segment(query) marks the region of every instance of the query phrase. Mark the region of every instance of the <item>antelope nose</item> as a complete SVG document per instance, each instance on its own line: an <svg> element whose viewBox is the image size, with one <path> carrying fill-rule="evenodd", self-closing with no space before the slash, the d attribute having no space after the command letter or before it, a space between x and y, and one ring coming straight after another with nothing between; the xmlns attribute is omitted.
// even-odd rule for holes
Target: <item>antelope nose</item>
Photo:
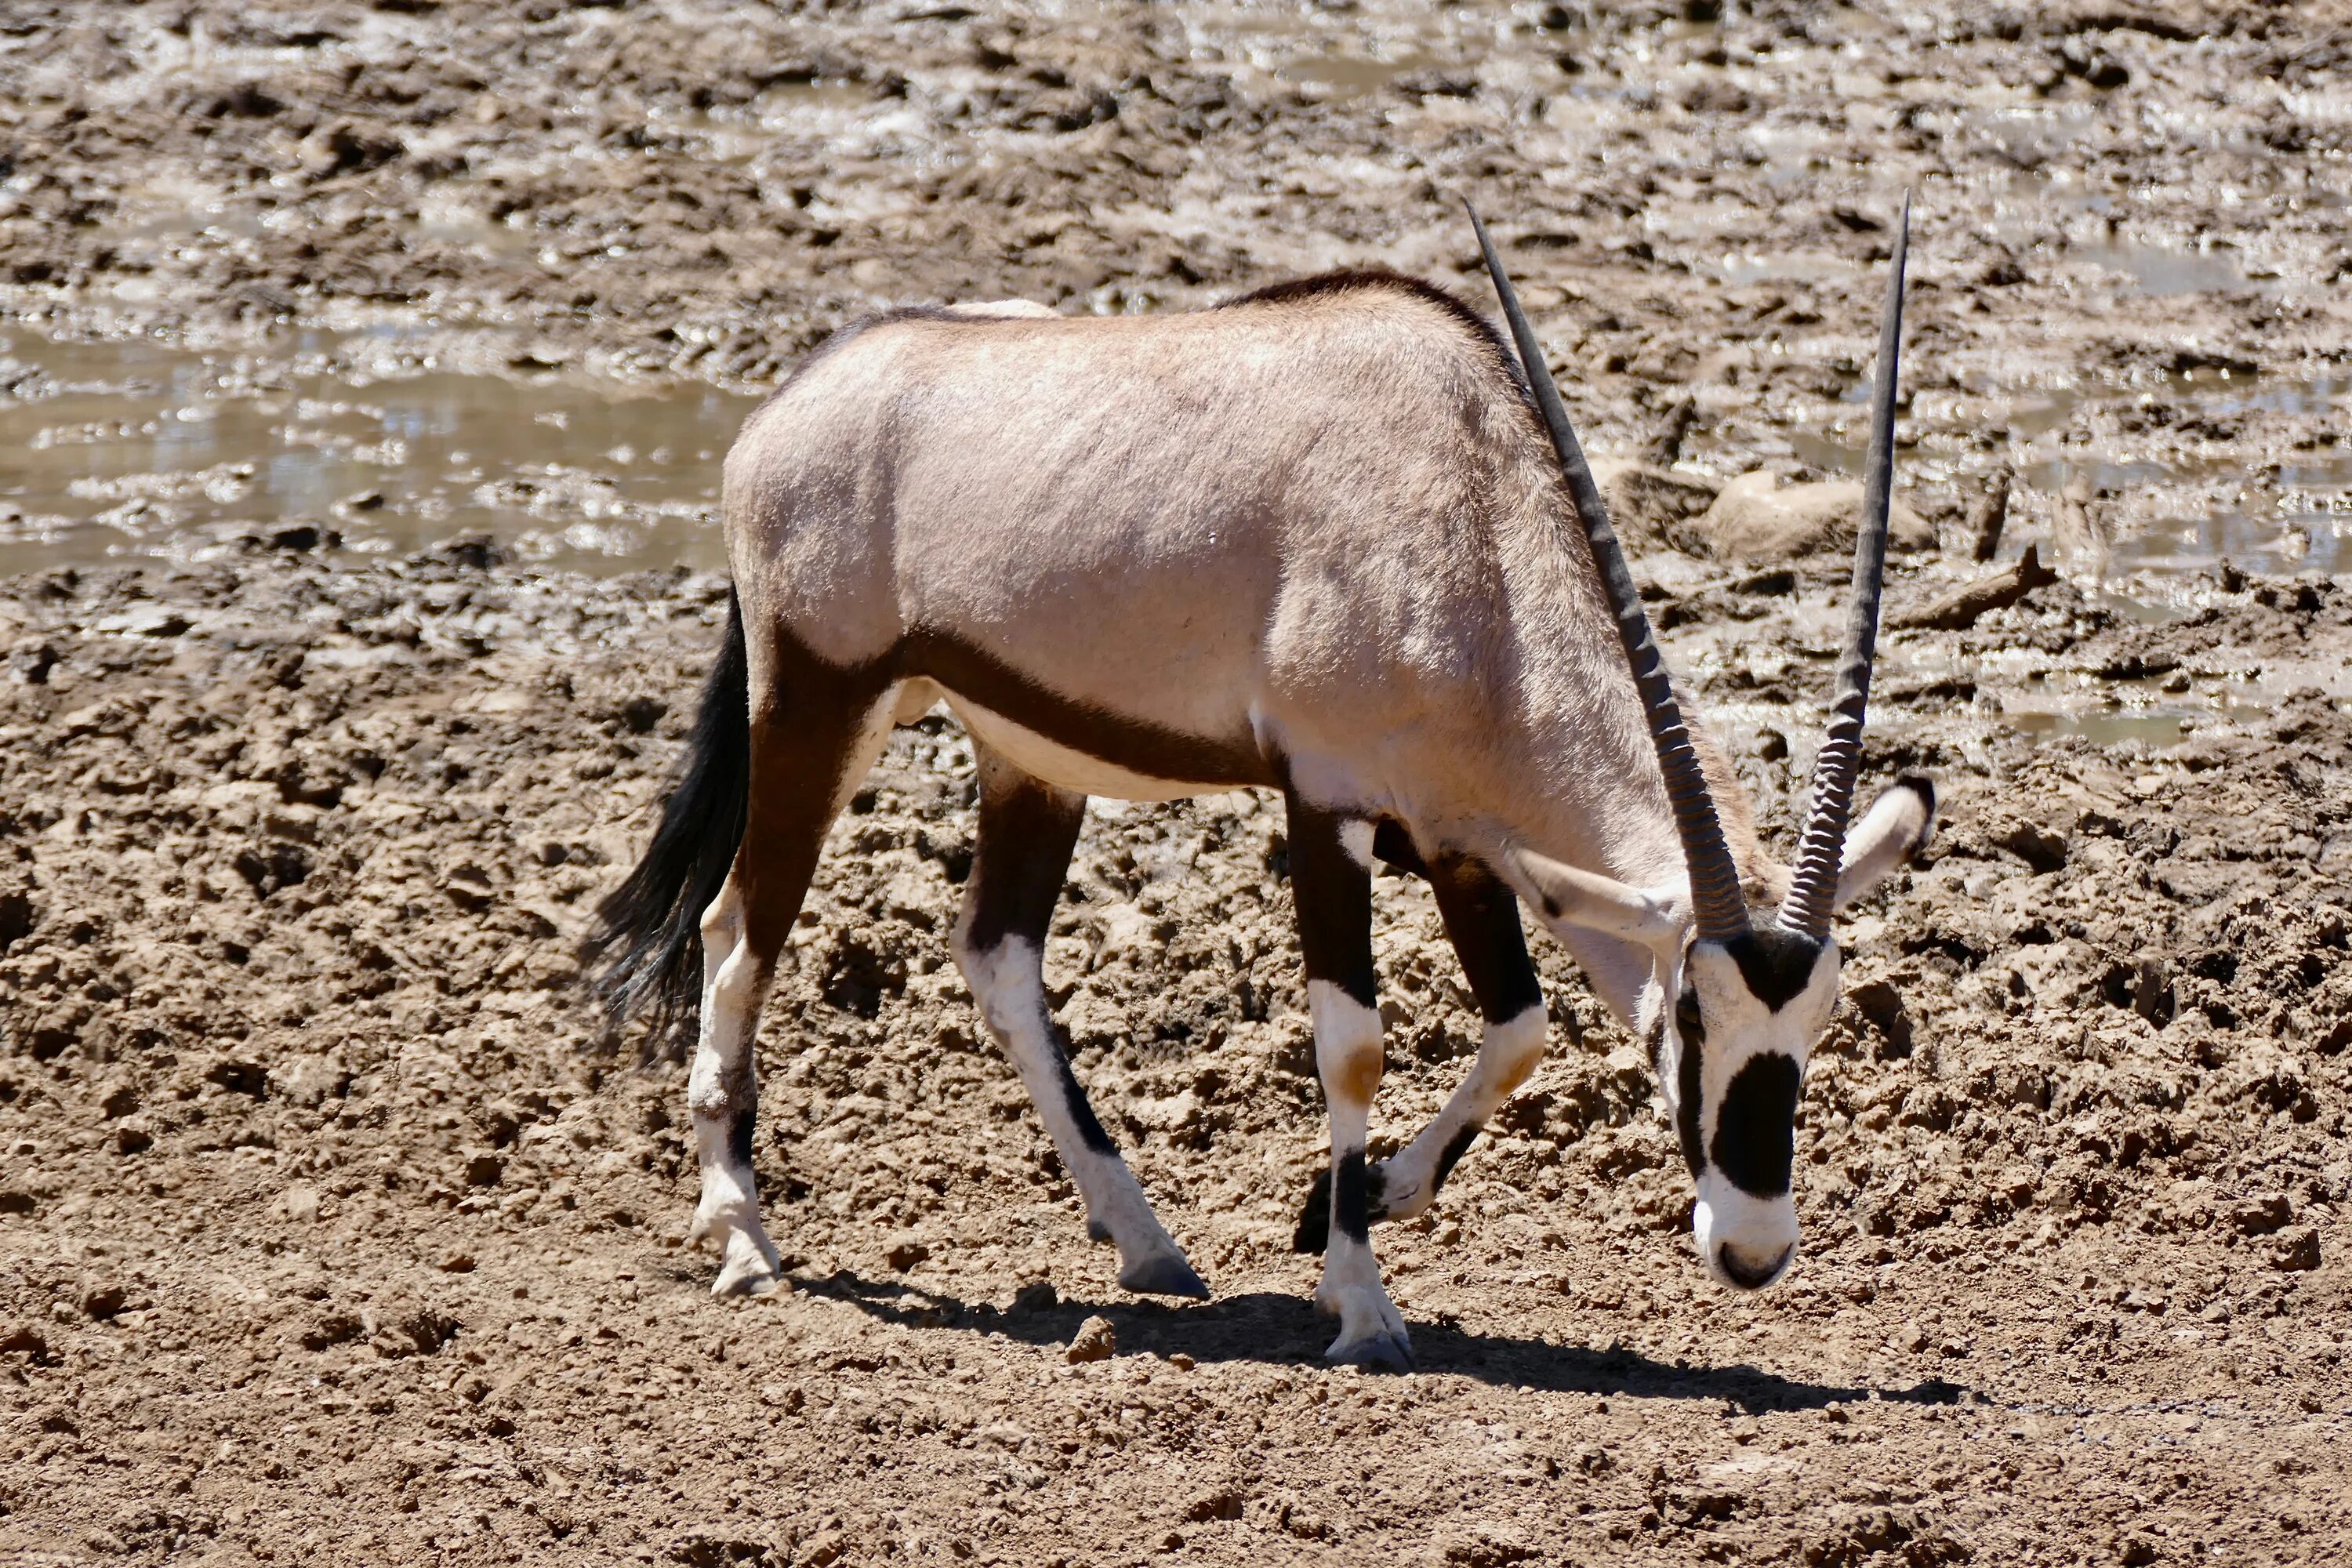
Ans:
<svg viewBox="0 0 2352 1568"><path fill-rule="evenodd" d="M1717 1258L1725 1276L1731 1283L1743 1289L1757 1289L1769 1284L1780 1275L1795 1250L1792 1243L1768 1253L1755 1252L1727 1242L1717 1247Z"/></svg>

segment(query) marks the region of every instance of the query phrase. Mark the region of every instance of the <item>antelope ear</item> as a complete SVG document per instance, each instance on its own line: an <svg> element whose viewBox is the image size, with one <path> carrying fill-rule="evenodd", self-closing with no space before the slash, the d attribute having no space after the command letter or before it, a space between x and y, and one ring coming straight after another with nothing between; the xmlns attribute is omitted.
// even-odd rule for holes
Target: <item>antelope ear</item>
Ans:
<svg viewBox="0 0 2352 1568"><path fill-rule="evenodd" d="M1507 883L1547 922L1571 925L1651 946L1679 941L1688 921L1680 899L1674 894L1635 888L1610 878L1572 867L1524 848L1514 847L1503 850L1496 866Z"/></svg>
<svg viewBox="0 0 2352 1568"><path fill-rule="evenodd" d="M1835 908L1840 910L1874 889L1896 866L1924 848L1933 828L1937 800L1933 782L1921 774L1906 774L1880 795L1863 819L1847 835L1835 898Z"/></svg>

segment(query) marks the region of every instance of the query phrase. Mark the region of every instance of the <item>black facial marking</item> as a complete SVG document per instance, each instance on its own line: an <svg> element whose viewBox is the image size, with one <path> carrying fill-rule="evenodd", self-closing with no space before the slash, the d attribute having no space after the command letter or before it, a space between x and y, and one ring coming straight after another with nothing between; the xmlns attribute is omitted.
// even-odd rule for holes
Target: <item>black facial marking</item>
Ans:
<svg viewBox="0 0 2352 1568"><path fill-rule="evenodd" d="M1364 1157L1361 1150L1350 1150L1338 1161L1334 1188L1333 1226L1339 1233L1360 1243L1368 1239L1368 1196Z"/></svg>
<svg viewBox="0 0 2352 1568"><path fill-rule="evenodd" d="M1684 1157L1695 1177L1703 1172L1706 1161L1701 1135L1701 1056L1704 1034L1695 991L1685 990L1677 1004L1677 1031L1682 1038L1678 1067L1677 1132ZM1684 1022L1685 1016L1700 1026L1695 1029L1686 1028Z"/></svg>
<svg viewBox="0 0 2352 1568"><path fill-rule="evenodd" d="M732 1161L739 1165L747 1166L751 1163L757 1113L749 1108L737 1111L729 1127L729 1147Z"/></svg>
<svg viewBox="0 0 2352 1568"><path fill-rule="evenodd" d="M1792 1057L1778 1052L1759 1053L1741 1067L1727 1088L1717 1113L1712 1152L1716 1163L1737 1187L1758 1197L1778 1196L1789 1192L1793 1154L1793 1123L1801 1086L1801 1070Z"/></svg>
<svg viewBox="0 0 2352 1568"><path fill-rule="evenodd" d="M1770 924L1759 924L1725 945L1738 966L1748 991L1774 1013L1804 991L1824 944Z"/></svg>
<svg viewBox="0 0 2352 1568"><path fill-rule="evenodd" d="M1475 1141L1479 1130L1476 1126L1465 1126L1458 1131L1442 1150L1438 1157L1433 1180L1432 1197L1441 1191L1453 1170Z"/></svg>

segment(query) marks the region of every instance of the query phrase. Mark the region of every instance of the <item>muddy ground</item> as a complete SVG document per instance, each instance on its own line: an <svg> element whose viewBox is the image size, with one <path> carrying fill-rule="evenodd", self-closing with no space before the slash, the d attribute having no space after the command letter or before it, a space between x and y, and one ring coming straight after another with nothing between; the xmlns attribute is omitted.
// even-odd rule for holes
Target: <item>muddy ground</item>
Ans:
<svg viewBox="0 0 2352 1568"><path fill-rule="evenodd" d="M905 731L835 834L763 1039L759 1167L795 1289L755 1302L709 1300L710 1258L678 1245L694 1189L677 1068L641 1069L582 994L576 943L641 842L724 604L713 577L533 572L478 541L396 558L317 548L337 520L259 517L169 566L60 539L57 565L0 587L0 1557L18 1561L1264 1562L2335 1563L2352 1551L2348 1279L2352 601L2334 579L2343 360L2347 35L2322 7L1518 8L772 11L763 8L356 5L0 7L0 315L26 333L224 346L267 368L296 329L399 329L400 351L516 376L681 377L756 391L834 324L880 302L1022 294L1073 310L1173 309L1321 266L1385 261L1480 297L1448 191L1471 190L1497 223L1597 448L1652 465L1640 569L1677 667L1783 834L1826 682L1837 563L1716 562L1695 506L1745 469L1808 479L1849 465L1887 214L1918 191L1905 477L1931 545L1897 558L1896 615L1969 580L1985 482L2017 472L2003 553L2035 541L2069 575L1964 630L1890 632L1873 718L1872 772L1927 768L1948 803L1929 856L1846 921L1849 1000L1814 1063L1799 1141L1806 1255L1782 1289L1738 1300L1706 1282L1687 1243L1688 1186L1638 1051L1543 945L1557 1049L1425 1220L1377 1234L1423 1369L1395 1380L1327 1371L1290 1226L1322 1138L1272 805L1253 795L1094 811L1047 959L1085 1081L1217 1300L1177 1309L1122 1296L1011 1072L983 1041L942 941L969 853L970 753L942 721ZM1407 1136L1458 1079L1476 1033L1424 892L1383 878L1381 964L1392 1059L1375 1131ZM1065 1347L1100 1314L1118 1353L1073 1363ZM20 337L10 398L49 391Z"/></svg>

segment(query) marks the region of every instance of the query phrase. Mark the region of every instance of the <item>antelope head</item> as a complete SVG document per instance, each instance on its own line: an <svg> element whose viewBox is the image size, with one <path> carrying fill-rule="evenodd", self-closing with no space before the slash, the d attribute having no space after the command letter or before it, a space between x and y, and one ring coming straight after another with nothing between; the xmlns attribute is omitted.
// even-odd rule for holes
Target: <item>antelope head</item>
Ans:
<svg viewBox="0 0 2352 1568"><path fill-rule="evenodd" d="M1647 948L1654 962L1643 1015L1664 1093L1697 1190L1693 1229L1707 1269L1721 1283L1755 1290L1780 1279L1795 1257L1799 1228L1790 1187L1796 1109L1808 1060L1838 998L1841 953L1829 928L1832 914L1874 884L1925 838L1935 809L1927 780L1908 778L1888 791L1848 834L1878 622L1891 490L1895 389L1908 212L1907 200L1893 253L1878 353L1865 479L1844 645L1835 673L1831 721L1813 769L1810 808L1787 892L1776 910L1750 908L1649 623L1545 359L1482 222L1470 214L1516 344L1528 391L1549 430L1643 701L1687 869L1687 884L1640 889L1517 848L1503 850L1497 869L1553 931L1593 930Z"/></svg>

